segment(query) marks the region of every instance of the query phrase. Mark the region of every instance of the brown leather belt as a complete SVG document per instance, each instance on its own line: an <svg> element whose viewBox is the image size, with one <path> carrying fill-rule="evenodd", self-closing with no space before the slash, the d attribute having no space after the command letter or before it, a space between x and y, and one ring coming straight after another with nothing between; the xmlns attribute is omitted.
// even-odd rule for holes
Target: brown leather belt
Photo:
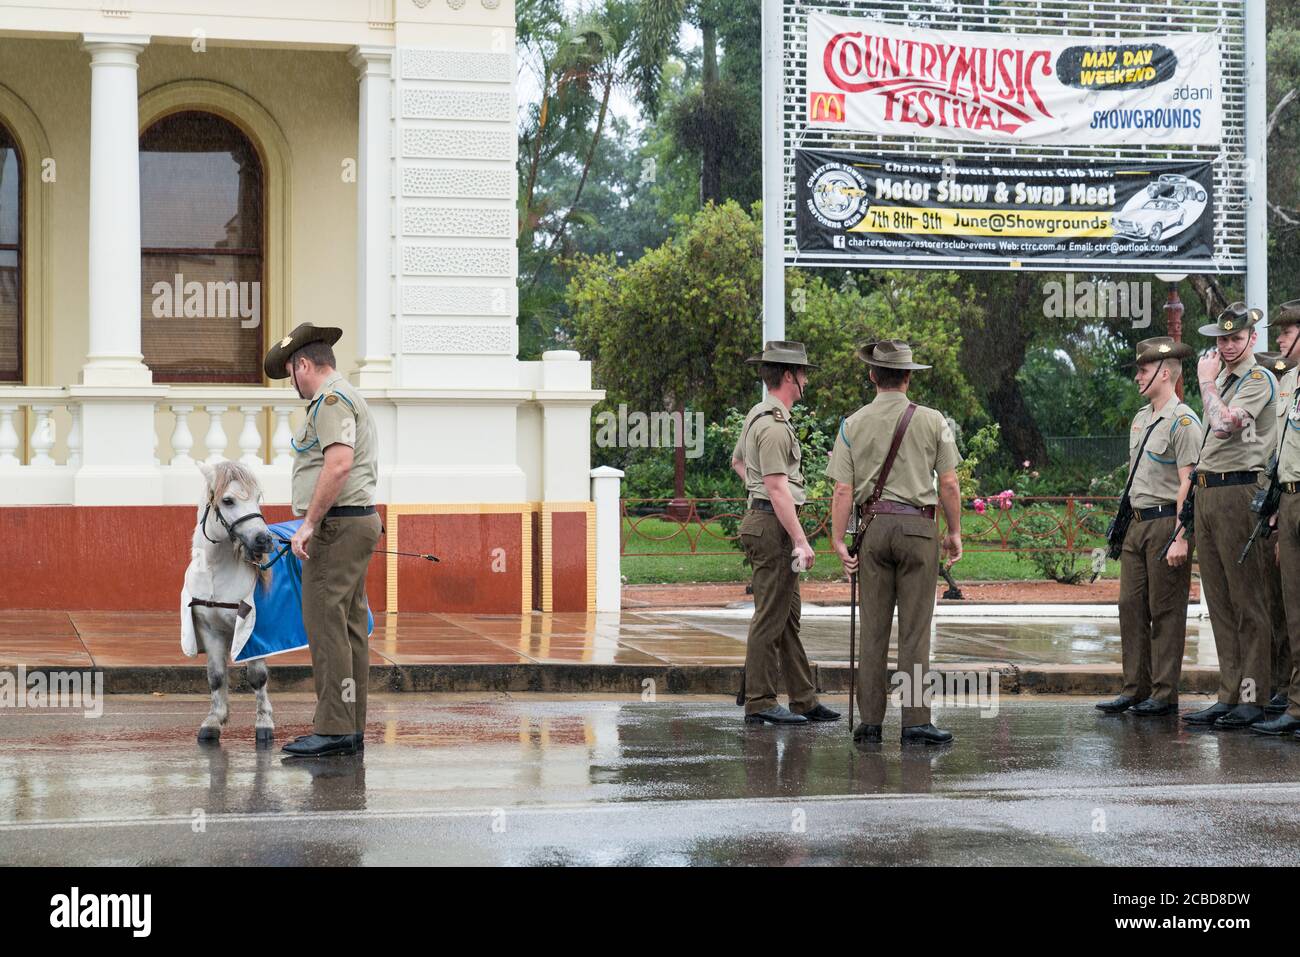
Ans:
<svg viewBox="0 0 1300 957"><path fill-rule="evenodd" d="M936 506L927 506L921 507L889 500L881 499L867 507L867 511L872 515L887 514L921 515L933 520L936 514Z"/></svg>
<svg viewBox="0 0 1300 957"><path fill-rule="evenodd" d="M1300 491L1300 482L1296 482L1285 482L1279 483L1282 492L1288 494L1294 494Z"/></svg>
<svg viewBox="0 0 1300 957"><path fill-rule="evenodd" d="M1144 508L1133 508L1134 517L1139 521L1148 521L1160 518L1173 517L1176 513L1176 506L1173 502L1162 505Z"/></svg>

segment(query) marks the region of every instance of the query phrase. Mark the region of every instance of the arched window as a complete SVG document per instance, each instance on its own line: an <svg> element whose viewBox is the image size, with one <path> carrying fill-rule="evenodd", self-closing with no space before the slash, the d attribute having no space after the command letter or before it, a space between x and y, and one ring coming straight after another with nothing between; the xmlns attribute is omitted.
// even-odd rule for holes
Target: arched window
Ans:
<svg viewBox="0 0 1300 957"><path fill-rule="evenodd" d="M192 110L169 114L148 127L140 139L141 256L142 274L142 351L156 382L262 383L264 310L263 163L252 143L236 125L216 114Z"/></svg>
<svg viewBox="0 0 1300 957"><path fill-rule="evenodd" d="M24 377L22 286L22 254L21 243L23 218L22 203L22 164L16 140L4 125L0 123L0 382L22 382Z"/></svg>

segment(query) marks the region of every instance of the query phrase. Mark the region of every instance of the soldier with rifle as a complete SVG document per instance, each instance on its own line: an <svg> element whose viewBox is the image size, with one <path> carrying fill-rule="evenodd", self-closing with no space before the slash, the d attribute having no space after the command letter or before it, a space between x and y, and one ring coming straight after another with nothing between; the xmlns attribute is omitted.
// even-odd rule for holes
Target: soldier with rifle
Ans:
<svg viewBox="0 0 1300 957"><path fill-rule="evenodd" d="M1176 527L1176 516L1190 490L1190 478L1200 453L1202 427L1193 410L1177 398L1175 389L1182 376L1182 361L1196 355L1190 346L1167 337L1157 337L1138 343L1135 382L1149 401L1136 415L1131 426L1129 474L1116 518L1108 532L1110 558L1121 560L1119 608L1124 685L1118 698L1095 705L1108 715L1129 711L1138 716L1155 717L1176 713L1186 633L1186 617L1190 587L1190 540L1184 528Z"/></svg>
<svg viewBox="0 0 1300 957"><path fill-rule="evenodd" d="M929 646L940 550L951 564L961 558L960 494L956 471L960 459L951 430L941 413L909 401L907 393L913 371L931 368L913 361L911 346L893 339L864 344L856 353L868 365L870 379L878 391L874 400L841 422L826 472L835 483L832 504L832 542L845 570L855 584L855 600L870 595L870 615L864 604L862 669L857 689L864 722L852 730L855 742L880 742L887 698L889 641L895 607L898 611L898 672L902 677L902 742L941 744L952 740L952 734L933 726L925 686L930 677ZM856 555L844 541L852 510L859 511ZM947 529L940 543L935 517L941 502Z"/></svg>
<svg viewBox="0 0 1300 957"><path fill-rule="evenodd" d="M1287 653L1274 649L1274 680L1285 681L1279 691L1286 699L1282 713L1252 725L1251 731L1268 735L1300 734L1300 692L1292 666L1300 654L1300 566L1300 486L1300 413L1296 409L1298 399L1296 363L1292 357L1300 336L1300 300L1292 300L1282 304L1274 323L1278 328L1279 361L1287 367L1279 385L1278 438L1271 469L1270 493L1262 501L1257 525L1267 523L1261 532L1266 537L1274 526L1279 533L1273 549L1263 548L1266 559L1275 558L1279 572L1275 585L1283 604L1282 620L1288 632ZM1274 710L1279 694L1275 693L1270 703L1270 711Z"/></svg>
<svg viewBox="0 0 1300 957"><path fill-rule="evenodd" d="M1237 302L1225 309L1214 323L1200 327L1201 334L1215 338L1217 346L1198 361L1198 370L1207 434L1197 470L1194 504L1195 531L1203 589L1208 603L1220 669L1218 700L1210 707L1183 716L1189 724L1226 729L1246 728L1265 718L1262 704L1270 698L1271 648L1268 616L1257 589L1268 573L1260 549L1248 553L1244 562L1238 562L1253 524L1251 506L1275 444L1277 383L1270 371L1257 363L1253 348L1263 313Z"/></svg>
<svg viewBox="0 0 1300 957"><path fill-rule="evenodd" d="M1284 605L1277 539L1273 537L1271 545L1265 542L1263 549L1268 573L1265 583L1271 634L1272 674L1271 686L1273 693L1265 708L1266 714L1281 715L1287 708L1287 690L1290 684L1292 663ZM1295 385L1294 377L1287 379L1286 374L1297 365L1296 343L1300 338L1300 312L1289 315L1285 309L1276 319L1278 351L1257 353L1257 361L1272 371L1278 382L1277 412L1280 438L1283 434L1283 418L1287 413ZM1261 537L1270 538L1276 526L1276 502L1280 496L1275 490L1271 496L1274 506L1269 522L1261 530ZM1275 477L1276 452L1269 466L1270 475Z"/></svg>

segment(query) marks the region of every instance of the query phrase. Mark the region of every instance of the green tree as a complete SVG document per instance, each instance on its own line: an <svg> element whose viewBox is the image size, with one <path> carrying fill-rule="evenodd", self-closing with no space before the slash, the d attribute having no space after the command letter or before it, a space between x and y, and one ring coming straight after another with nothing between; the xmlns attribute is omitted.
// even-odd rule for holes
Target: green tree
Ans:
<svg viewBox="0 0 1300 957"><path fill-rule="evenodd" d="M677 235L633 262L621 267L610 255L576 256L566 298L572 314L568 324L575 348L592 359L596 386L610 390L610 399L643 410L681 410L687 403L710 419L720 418L729 407L755 395L753 370L741 361L761 347L761 230L757 219L732 201L719 206L707 206L691 220L682 223Z"/></svg>
<svg viewBox="0 0 1300 957"><path fill-rule="evenodd" d="M863 342L888 338L901 338L913 346L917 361L934 367L913 376L910 396L962 421L980 416L979 409L960 361L962 317L969 315L971 308L960 300L957 275L942 271L846 273L838 285L831 285L826 276L806 270L791 270L787 275L787 336L806 344L811 360L820 366L811 374L806 403L823 414L848 415L875 396L867 375L868 367L856 357L856 347Z"/></svg>

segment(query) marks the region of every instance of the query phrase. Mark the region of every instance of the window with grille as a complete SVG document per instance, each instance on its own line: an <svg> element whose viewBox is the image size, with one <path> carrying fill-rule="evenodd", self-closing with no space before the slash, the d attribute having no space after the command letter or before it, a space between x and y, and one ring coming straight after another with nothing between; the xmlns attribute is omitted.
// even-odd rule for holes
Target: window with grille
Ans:
<svg viewBox="0 0 1300 957"><path fill-rule="evenodd" d="M0 382L24 382L22 285L22 162L16 140L4 125L0 122Z"/></svg>
<svg viewBox="0 0 1300 957"><path fill-rule="evenodd" d="M170 114L150 126L140 139L142 352L156 382L261 384L263 345L264 185L263 162L251 141L234 123L210 112L188 111Z"/></svg>

